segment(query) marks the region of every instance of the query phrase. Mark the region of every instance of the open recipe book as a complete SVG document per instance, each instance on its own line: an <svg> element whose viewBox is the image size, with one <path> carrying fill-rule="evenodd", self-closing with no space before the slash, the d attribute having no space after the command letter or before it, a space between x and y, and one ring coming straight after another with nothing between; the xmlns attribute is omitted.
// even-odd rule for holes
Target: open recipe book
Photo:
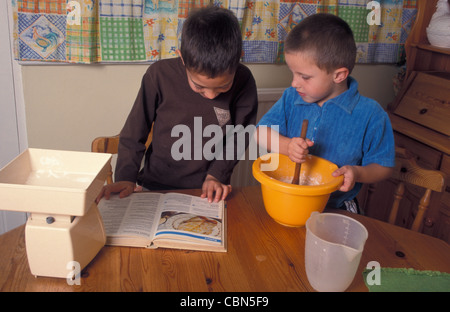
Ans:
<svg viewBox="0 0 450 312"><path fill-rule="evenodd" d="M109 200L102 198L98 205L99 210L102 217L107 239L106 245L155 248L159 247L222 252L226 252L226 209L225 202L209 203L206 198L176 193L170 193L136 192L127 197L120 199L118 195L112 195Z"/></svg>

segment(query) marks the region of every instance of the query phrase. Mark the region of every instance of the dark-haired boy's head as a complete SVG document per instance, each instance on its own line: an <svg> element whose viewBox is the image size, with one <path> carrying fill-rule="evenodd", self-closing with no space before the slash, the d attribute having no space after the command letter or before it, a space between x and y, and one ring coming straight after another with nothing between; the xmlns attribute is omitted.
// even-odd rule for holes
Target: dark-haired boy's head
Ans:
<svg viewBox="0 0 450 312"><path fill-rule="evenodd" d="M186 67L189 71L203 74L213 79L219 75L234 73L239 63L242 52L242 39L241 32L238 20L231 11L214 6L210 6L205 8L194 11L186 20L183 25L180 50L181 56Z"/></svg>
<svg viewBox="0 0 450 312"><path fill-rule="evenodd" d="M348 24L343 20L335 15L324 13L319 13L306 17L290 31L285 41L285 53L307 53L315 59L317 67L329 73L336 69L343 67L347 68L350 74L352 71L355 63L356 55L356 47L352 31Z"/></svg>

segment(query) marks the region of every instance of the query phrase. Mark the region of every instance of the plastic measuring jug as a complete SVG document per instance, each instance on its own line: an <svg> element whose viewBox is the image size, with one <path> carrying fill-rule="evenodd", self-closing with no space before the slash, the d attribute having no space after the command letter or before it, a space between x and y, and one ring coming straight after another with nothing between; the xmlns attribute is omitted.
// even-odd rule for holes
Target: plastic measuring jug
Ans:
<svg viewBox="0 0 450 312"><path fill-rule="evenodd" d="M318 291L334 292L345 291L353 280L358 268L363 249L368 236L367 229L359 222L350 217L339 214L331 213L323 213L313 212L306 223L305 261L305 265L307 277L312 287Z"/></svg>

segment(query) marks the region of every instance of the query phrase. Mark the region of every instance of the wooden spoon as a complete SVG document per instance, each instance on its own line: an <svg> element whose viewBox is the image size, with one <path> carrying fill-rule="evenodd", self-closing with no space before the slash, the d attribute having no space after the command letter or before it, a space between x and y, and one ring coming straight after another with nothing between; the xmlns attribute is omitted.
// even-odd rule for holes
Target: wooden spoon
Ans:
<svg viewBox="0 0 450 312"><path fill-rule="evenodd" d="M301 163L296 163L295 168L294 176L292 182L292 184L299 184L299 178L301 167ZM308 125L308 121L309 120L305 119L302 124L301 135L300 137L304 139L306 138L306 136Z"/></svg>

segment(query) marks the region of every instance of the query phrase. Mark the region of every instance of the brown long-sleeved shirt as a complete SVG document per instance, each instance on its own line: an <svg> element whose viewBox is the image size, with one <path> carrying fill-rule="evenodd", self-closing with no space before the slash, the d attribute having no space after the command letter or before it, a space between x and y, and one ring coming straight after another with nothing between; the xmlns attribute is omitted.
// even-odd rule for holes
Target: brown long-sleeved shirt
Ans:
<svg viewBox="0 0 450 312"><path fill-rule="evenodd" d="M115 180L136 182L149 189L201 188L207 174L210 174L223 183L228 184L234 167L237 163L236 154L230 161L224 151L222 159L218 156L211 160L206 159L203 150L210 151L217 139L214 132L210 138L202 131L209 125L220 125L223 142L226 135L226 125L240 125L244 127L255 123L257 110L257 97L255 81L249 69L241 64L236 72L233 84L230 90L219 95L213 100L207 99L192 90L188 83L186 70L180 58L159 61L151 65L143 77L140 89L131 111L121 132L118 156L115 173ZM145 155L144 167L140 171L146 141L153 122L153 140ZM189 158L186 148L191 149ZM172 129L181 131L176 131L172 134ZM183 155L185 159L178 159ZM234 145L234 151L238 150Z"/></svg>

